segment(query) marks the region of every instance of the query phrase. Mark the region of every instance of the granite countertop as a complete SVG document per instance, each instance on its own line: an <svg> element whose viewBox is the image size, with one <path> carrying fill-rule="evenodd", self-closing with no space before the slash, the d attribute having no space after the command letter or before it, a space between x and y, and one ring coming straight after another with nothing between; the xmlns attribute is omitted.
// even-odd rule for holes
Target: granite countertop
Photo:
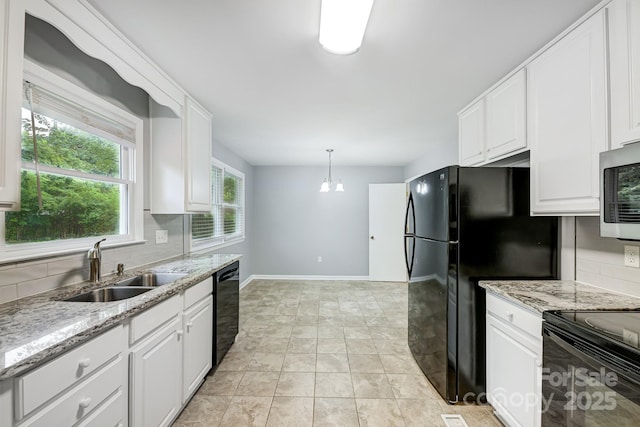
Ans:
<svg viewBox="0 0 640 427"><path fill-rule="evenodd" d="M119 323L125 319L150 307L209 277L213 273L240 259L242 255L230 254L200 254L184 256L130 271L121 276L112 275L104 278L98 285L85 282L65 287L0 305L0 380L15 376L87 340ZM117 281L140 274L142 272L163 272L188 273L185 277L132 298L120 301L99 303L93 302L67 302L62 299L94 289L114 284Z"/></svg>
<svg viewBox="0 0 640 427"><path fill-rule="evenodd" d="M507 280L499 281L480 281L479 285L486 290L502 296L509 300L539 312L554 310L625 310L640 309L640 298L616 293L600 288L579 282L571 281L545 280L526 280L521 281Z"/></svg>

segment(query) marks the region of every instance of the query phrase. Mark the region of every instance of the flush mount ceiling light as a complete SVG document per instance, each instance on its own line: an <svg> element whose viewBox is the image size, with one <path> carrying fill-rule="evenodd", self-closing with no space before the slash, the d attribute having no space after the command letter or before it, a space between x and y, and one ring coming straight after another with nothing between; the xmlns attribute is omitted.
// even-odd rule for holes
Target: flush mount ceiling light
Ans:
<svg viewBox="0 0 640 427"><path fill-rule="evenodd" d="M331 191L332 184L331 163L331 156L334 149L328 149L326 150L329 154L329 169L328 178L325 178L320 188L320 192L327 192ZM343 192L344 188L340 179L339 182L336 184L335 191L339 192Z"/></svg>
<svg viewBox="0 0 640 427"><path fill-rule="evenodd" d="M319 39L321 46L326 50L332 53L339 54L350 54L355 52L360 48L367 25L374 0L322 0Z"/></svg>

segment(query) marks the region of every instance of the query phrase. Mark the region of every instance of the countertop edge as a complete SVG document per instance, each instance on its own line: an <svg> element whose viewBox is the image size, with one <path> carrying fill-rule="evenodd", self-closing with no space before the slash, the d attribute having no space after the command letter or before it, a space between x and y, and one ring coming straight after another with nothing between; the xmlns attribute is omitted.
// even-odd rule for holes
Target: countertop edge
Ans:
<svg viewBox="0 0 640 427"><path fill-rule="evenodd" d="M480 281L479 286L487 291L500 296L507 300L525 308L540 313L553 310L582 311L587 310L635 310L640 309L640 298L611 291L581 282L562 280L492 280L490 281Z"/></svg>

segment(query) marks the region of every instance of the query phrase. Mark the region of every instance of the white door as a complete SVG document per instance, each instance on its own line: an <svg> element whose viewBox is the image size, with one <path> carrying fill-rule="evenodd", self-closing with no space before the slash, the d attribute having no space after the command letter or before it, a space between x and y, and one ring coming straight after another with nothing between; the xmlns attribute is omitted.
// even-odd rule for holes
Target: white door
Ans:
<svg viewBox="0 0 640 427"><path fill-rule="evenodd" d="M369 184L369 281L407 281L404 257L404 228L406 197L406 184Z"/></svg>

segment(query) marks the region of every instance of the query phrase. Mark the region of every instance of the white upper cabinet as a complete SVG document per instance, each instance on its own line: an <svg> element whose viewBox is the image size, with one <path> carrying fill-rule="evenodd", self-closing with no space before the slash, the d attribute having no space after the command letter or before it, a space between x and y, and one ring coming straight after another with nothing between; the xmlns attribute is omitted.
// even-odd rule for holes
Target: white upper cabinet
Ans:
<svg viewBox="0 0 640 427"><path fill-rule="evenodd" d="M175 116L168 108L151 101L150 109L151 115L151 214L180 214L196 212L210 212L211 205L211 116L193 100L187 96L182 118Z"/></svg>
<svg viewBox="0 0 640 427"><path fill-rule="evenodd" d="M614 0L608 7L609 18L610 76L611 128L611 148L618 148L629 142L640 141L640 0Z"/></svg>
<svg viewBox="0 0 640 427"><path fill-rule="evenodd" d="M526 135L526 86L525 69L522 69L506 81L490 92L486 97L486 141L487 159L492 160L500 158L505 155L527 148Z"/></svg>
<svg viewBox="0 0 640 427"><path fill-rule="evenodd" d="M606 71L605 10L600 10L537 57L528 65L527 122L528 139L531 150L531 209L533 214L552 215L597 215L599 210L598 160L599 153L608 149L607 128L607 90Z"/></svg>
<svg viewBox="0 0 640 427"><path fill-rule="evenodd" d="M0 211L13 210L20 210L20 159L21 129L20 110L22 103L22 85L24 37L25 18L24 7L20 2L13 0L0 0L0 28L4 29L0 33Z"/></svg>
<svg viewBox="0 0 640 427"><path fill-rule="evenodd" d="M484 119L485 111L485 107L484 100L482 99L459 113L459 162L461 166L470 166L482 163L485 159L485 123Z"/></svg>
<svg viewBox="0 0 640 427"><path fill-rule="evenodd" d="M472 166L485 164L527 150L526 131L526 85L525 70L522 69L508 79L497 86L480 99L459 113L459 161L461 166Z"/></svg>
<svg viewBox="0 0 640 427"><path fill-rule="evenodd" d="M187 164L186 171L187 189L186 210L193 212L211 211L212 204L211 175L211 150L212 142L211 117L209 113L191 99L187 97L186 108L186 132L185 136L187 155Z"/></svg>

